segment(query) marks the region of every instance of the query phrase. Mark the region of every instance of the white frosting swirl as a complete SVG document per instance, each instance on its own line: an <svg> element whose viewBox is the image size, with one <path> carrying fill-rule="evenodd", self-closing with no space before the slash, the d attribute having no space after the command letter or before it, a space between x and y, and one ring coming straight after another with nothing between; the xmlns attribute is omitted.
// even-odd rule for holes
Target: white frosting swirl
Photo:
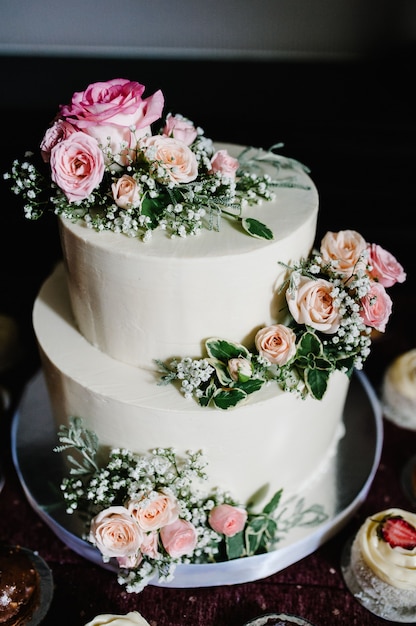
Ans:
<svg viewBox="0 0 416 626"><path fill-rule="evenodd" d="M385 541L377 536L377 528L381 519L387 515L399 515L416 528L416 514L400 509L395 508L391 508L378 513L366 519L359 531L358 536L358 540L362 556L368 567L373 571L375 575L388 584L401 589L416 590L416 548L409 550L398 547L393 548Z"/></svg>
<svg viewBox="0 0 416 626"><path fill-rule="evenodd" d="M416 349L412 349L396 358L391 365L387 374L391 384L396 388L396 390L404 396L411 399L416 400Z"/></svg>

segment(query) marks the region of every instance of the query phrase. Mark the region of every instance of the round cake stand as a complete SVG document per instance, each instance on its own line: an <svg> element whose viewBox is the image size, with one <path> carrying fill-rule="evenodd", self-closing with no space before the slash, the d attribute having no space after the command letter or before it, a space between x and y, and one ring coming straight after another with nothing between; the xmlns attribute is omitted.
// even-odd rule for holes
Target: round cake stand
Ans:
<svg viewBox="0 0 416 626"><path fill-rule="evenodd" d="M308 505L325 502L325 509L330 511L327 520L317 526L290 529L274 551L265 554L214 564L179 564L172 582L151 581L152 585L183 588L207 587L243 583L261 579L280 571L310 554L337 533L347 522L366 498L380 460L383 436L381 404L363 372L355 372L352 379L344 411L345 434L339 441L337 452L324 472L308 491L302 493L302 498ZM41 370L29 381L13 419L12 430L12 448L13 460L22 486L30 504L42 519L67 546L86 559L107 569L116 569L112 564L104 564L98 550L81 538L82 530L76 515L66 515L60 485L64 472L62 456L52 450L58 443L56 426L53 420L44 378Z"/></svg>

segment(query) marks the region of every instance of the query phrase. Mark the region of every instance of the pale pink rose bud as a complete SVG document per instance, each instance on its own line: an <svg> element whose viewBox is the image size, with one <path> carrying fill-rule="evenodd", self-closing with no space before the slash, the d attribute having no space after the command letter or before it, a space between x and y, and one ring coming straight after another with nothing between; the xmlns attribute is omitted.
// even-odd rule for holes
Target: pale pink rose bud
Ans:
<svg viewBox="0 0 416 626"><path fill-rule="evenodd" d="M341 322L341 315L338 307L335 303L332 294L333 286L329 281L322 279L310 279L302 275L295 291L286 290L286 298L290 312L297 323L308 325L325 334L334 334L338 329Z"/></svg>
<svg viewBox="0 0 416 626"><path fill-rule="evenodd" d="M140 500L133 500L128 503L127 507L129 512L139 525L142 530L147 531L157 530L166 525L171 523L177 519L179 514L179 506L176 498L168 492L161 491L148 494Z"/></svg>
<svg viewBox="0 0 416 626"><path fill-rule="evenodd" d="M92 519L90 526L89 540L98 548L102 555L109 558L114 557L130 557L138 554L140 546L143 540L143 534L137 523L123 506L112 506L105 509Z"/></svg>
<svg viewBox="0 0 416 626"><path fill-rule="evenodd" d="M103 82L97 82L89 85L85 91L73 93L71 104L60 106L60 114L77 128L94 137L104 150L108 145L115 161L125 165L134 153L122 147L134 148L138 138L150 133L150 125L161 117L164 103L163 93L159 91L145 99L141 99L145 87L139 83L125 79L118 78Z"/></svg>
<svg viewBox="0 0 416 626"><path fill-rule="evenodd" d="M344 230L337 233L329 232L322 238L320 252L325 263L335 262L335 269L342 274L349 276L354 273L358 269L364 269L365 265L365 260L362 255L366 250L367 244L364 238L358 232L351 230Z"/></svg>
<svg viewBox="0 0 416 626"><path fill-rule="evenodd" d="M371 284L370 290L365 297L361 299L362 310L360 312L361 317L366 325L379 331L380 332L384 332L392 310L392 300L381 283L375 282Z"/></svg>
<svg viewBox="0 0 416 626"><path fill-rule="evenodd" d="M95 140L83 132L71 133L68 138L58 143L52 148L50 158L51 178L64 193L70 202L81 201L88 197L95 188L101 183L105 168L103 154Z"/></svg>
<svg viewBox="0 0 416 626"><path fill-rule="evenodd" d="M113 197L115 202L120 208L127 209L133 206L139 206L141 198L137 184L134 178L128 175L123 175L111 185Z"/></svg>
<svg viewBox="0 0 416 626"><path fill-rule="evenodd" d="M57 120L51 127L47 129L40 145L42 159L47 164L50 160L50 153L53 147L58 143L68 138L70 134L76 132L76 129L69 123L63 120Z"/></svg>
<svg viewBox="0 0 416 626"><path fill-rule="evenodd" d="M195 155L188 146L174 138L157 135L142 139L139 146L143 149L146 160L153 166L153 170L155 175L169 181L174 184L187 183L196 179L198 174L198 164ZM159 174L160 167L163 171L163 175Z"/></svg>
<svg viewBox="0 0 416 626"><path fill-rule="evenodd" d="M209 523L213 530L228 537L231 537L244 529L247 519L247 512L245 509L227 504L221 504L216 506L210 511L209 518Z"/></svg>
<svg viewBox="0 0 416 626"><path fill-rule="evenodd" d="M282 324L276 324L261 329L256 333L255 340L255 344L260 356L262 356L272 363L281 366L285 365L296 353L296 336L292 329Z"/></svg>
<svg viewBox="0 0 416 626"><path fill-rule="evenodd" d="M143 559L142 554L139 553L121 557L116 557L117 562L120 567L128 569L134 569L138 567Z"/></svg>
<svg viewBox="0 0 416 626"><path fill-rule="evenodd" d="M181 116L175 116L169 113L166 118L166 122L163 131L163 135L174 138L184 143L185 145L190 146L195 140L197 136L197 130L192 123Z"/></svg>
<svg viewBox="0 0 416 626"><path fill-rule="evenodd" d="M239 167L239 161L228 153L227 150L218 150L214 155L211 160L211 172L214 173L218 172L231 179L234 180L236 176L236 173Z"/></svg>
<svg viewBox="0 0 416 626"><path fill-rule="evenodd" d="M242 357L236 357L238 358L233 358L228 361L228 370L232 379L235 381L244 382L250 379L252 374L252 367L249 361Z"/></svg>
<svg viewBox="0 0 416 626"><path fill-rule="evenodd" d="M153 532L145 533L142 544L141 543L140 549L141 553L150 557L154 559L158 558L159 554L158 547L158 533L155 531L151 531Z"/></svg>
<svg viewBox="0 0 416 626"><path fill-rule="evenodd" d="M392 254L376 244L371 244L368 247L369 256L367 261L371 268L369 271L369 275L375 280L379 282L385 287L390 287L398 282L401 283L406 280L406 274L402 266Z"/></svg>
<svg viewBox="0 0 416 626"><path fill-rule="evenodd" d="M184 555L191 555L195 548L197 541L197 533L195 527L191 522L182 519L178 519L174 522L164 527L160 530L160 535L162 543L167 553L174 558L178 558Z"/></svg>

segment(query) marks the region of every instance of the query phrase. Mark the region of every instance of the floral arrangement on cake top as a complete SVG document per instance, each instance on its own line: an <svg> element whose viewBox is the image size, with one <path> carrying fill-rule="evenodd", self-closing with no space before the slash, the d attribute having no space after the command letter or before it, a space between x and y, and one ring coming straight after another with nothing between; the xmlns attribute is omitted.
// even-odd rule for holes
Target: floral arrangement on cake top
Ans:
<svg viewBox="0 0 416 626"><path fill-rule="evenodd" d="M28 219L37 219L47 210L73 220L85 220L88 226L97 230L108 230L149 241L155 228L161 228L171 236L185 237L199 234L202 228L219 231L221 216L240 222L243 232L261 239L273 239L273 234L267 226L253 217L243 214L245 208L273 198L275 187L303 187L294 180L293 174L275 179L261 172L260 163L270 163L277 172L296 166L308 170L297 161L280 156L274 152L281 144L274 145L268 152L259 149L253 157L247 148L236 158L223 149L215 150L211 139L204 136L204 131L182 115L169 113L163 122L161 118L165 98L160 90L146 98L141 98L146 88L139 83L120 78L91 84L84 91L74 93L70 104L60 106L56 117L41 141L38 165L33 162L33 153L27 153L24 161L15 160L5 178L11 180L13 192L23 197L25 214ZM160 127L153 132L151 125L160 120Z"/></svg>
<svg viewBox="0 0 416 626"><path fill-rule="evenodd" d="M180 563L215 563L264 553L273 549L289 530L295 527L312 527L325 521L328 517L321 505L315 504L305 507L303 497L278 509L282 494L280 489L258 514L236 502L229 493L218 489L202 495L195 486L207 477L201 452L189 452L187 458L179 458L172 448L158 448L143 456L124 449L111 449L106 463L99 466L96 458L100 443L95 433L84 428L82 418L72 416L67 427L62 425L58 434L60 444L55 449L56 453L75 450L80 460L69 454L67 459L71 465L70 475L63 479L61 486L68 514L77 513L85 525L84 538L98 549L105 563L112 562L117 570L118 582L130 593L138 593L153 579L163 582L173 581L176 566Z"/></svg>
<svg viewBox="0 0 416 626"><path fill-rule="evenodd" d="M199 359L187 357L166 362L156 361L162 374L160 385L179 381L181 390L186 398L195 398L203 406L213 405L221 409L230 409L247 400L249 395L260 390L264 385L274 381L285 391L293 392L303 398L310 396L319 400L323 398L332 372L338 369L350 377L354 369L361 369L370 352L371 334L374 330L384 332L392 310L392 301L385 288L405 281L406 275L402 266L392 254L377 244L369 244L358 231L347 230L336 233L329 231L322 239L319 250L313 250L310 257L287 268L288 277L280 289L285 290L287 306L287 322L260 328L255 336L255 350L250 350L243 345L219 338L211 338L205 341L207 356Z"/></svg>

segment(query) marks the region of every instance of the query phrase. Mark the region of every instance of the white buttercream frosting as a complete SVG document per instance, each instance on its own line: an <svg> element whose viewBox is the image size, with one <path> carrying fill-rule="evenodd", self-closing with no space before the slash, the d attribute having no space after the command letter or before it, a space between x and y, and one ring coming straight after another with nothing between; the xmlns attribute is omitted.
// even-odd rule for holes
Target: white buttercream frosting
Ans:
<svg viewBox="0 0 416 626"><path fill-rule="evenodd" d="M386 417L402 426L412 429L416 429L416 348L399 355L387 369L383 380L382 395L383 409Z"/></svg>
<svg viewBox="0 0 416 626"><path fill-rule="evenodd" d="M399 547L391 547L387 541L379 537L377 530L380 520L389 515L395 516L399 515L416 528L416 514L400 509L393 508L381 512L366 519L358 534L358 541L362 556L367 566L371 568L375 575L388 584L401 589L409 589L414 591L416 601L416 548L409 550Z"/></svg>

